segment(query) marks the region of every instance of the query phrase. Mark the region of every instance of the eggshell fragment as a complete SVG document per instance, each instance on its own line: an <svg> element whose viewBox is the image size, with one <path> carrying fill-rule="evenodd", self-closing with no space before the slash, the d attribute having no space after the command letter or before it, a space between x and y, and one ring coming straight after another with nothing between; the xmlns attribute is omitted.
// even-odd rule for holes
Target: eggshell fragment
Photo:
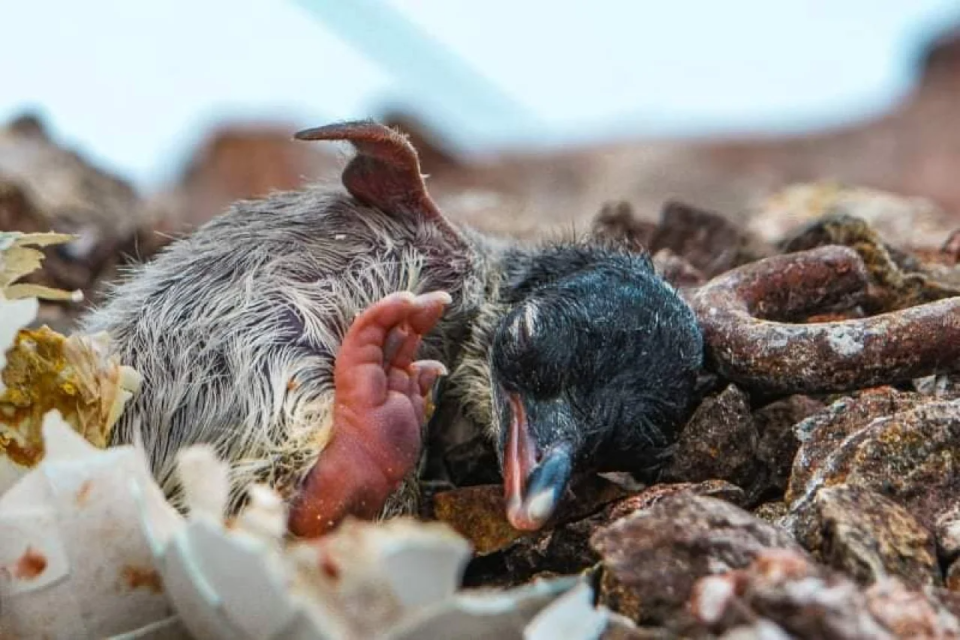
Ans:
<svg viewBox="0 0 960 640"><path fill-rule="evenodd" d="M579 640L598 640L609 623L608 611L593 606L594 593L588 582L582 582L554 601L537 614L525 628L523 634L524 640L554 640L558 638L569 638Z"/></svg>
<svg viewBox="0 0 960 640"><path fill-rule="evenodd" d="M579 583L577 576L548 580L539 580L524 586L508 590L479 589L465 592L444 600L422 610L395 627L383 636L387 640L411 640L427 638L478 638L496 640L521 639L526 626L547 606ZM564 636L572 638L579 640L578 636Z"/></svg>
<svg viewBox="0 0 960 640"><path fill-rule="evenodd" d="M140 494L155 503L158 515L166 509L166 518L175 517L153 481L142 453L130 446L99 450L82 438L54 410L44 418L43 431L46 452L43 460L0 498L0 628L15 637L100 638L137 631L172 615L161 578L154 568L151 549L137 524L139 508L130 487L137 486Z"/></svg>
<svg viewBox="0 0 960 640"><path fill-rule="evenodd" d="M217 459L212 447L199 445L183 450L178 457L178 470L189 512L187 517L170 522L146 500L142 501L140 518L170 599L184 626L194 637L208 639L327 639L347 637L344 625L333 618L308 613L309 604L295 597L292 590L293 572L284 559L282 536L285 532L286 515L278 495L263 486L251 490L251 501L234 526L228 528L223 520L228 492L228 466Z"/></svg>
<svg viewBox="0 0 960 640"><path fill-rule="evenodd" d="M194 446L179 453L178 470L189 514L171 527L166 519L157 523L145 502L141 520L171 601L186 628L197 638L365 638L375 636L415 613L448 599L456 592L471 551L469 543L444 524L397 519L381 524L349 520L332 534L318 541L286 541L286 506L275 491L257 484L249 490L249 505L227 525L223 521L229 490L227 465L217 459L212 447Z"/></svg>

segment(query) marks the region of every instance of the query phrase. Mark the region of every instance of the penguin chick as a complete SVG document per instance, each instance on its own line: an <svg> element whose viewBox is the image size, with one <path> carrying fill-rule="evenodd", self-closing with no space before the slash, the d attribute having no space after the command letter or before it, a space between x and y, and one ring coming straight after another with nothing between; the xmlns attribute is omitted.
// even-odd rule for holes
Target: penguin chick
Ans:
<svg viewBox="0 0 960 640"><path fill-rule="evenodd" d="M625 470L649 473L657 469L685 416L702 354L700 333L691 310L656 273L648 257L595 245L551 245L532 255L503 293L509 309L496 329L491 346L491 386L495 404L494 426L505 482L505 496L508 520L518 529L533 530L542 527L556 509L574 472Z"/></svg>
<svg viewBox="0 0 960 640"><path fill-rule="evenodd" d="M575 470L642 468L658 457L675 438L701 358L701 337L692 313L673 289L655 275L648 258L581 241L528 245L492 238L449 223L427 193L415 151L401 134L372 121L340 123L298 133L299 140L349 141L357 151L340 176L346 192L317 186L238 203L188 237L176 241L108 292L107 302L82 320L83 331L108 331L116 355L143 375L143 390L128 405L113 431L114 444L142 440L159 483L175 503L181 494L174 472L177 451L194 443L210 443L232 466L235 510L251 482L267 482L279 490L290 506L289 529L296 536L313 537L329 531L348 515L366 518L386 517L415 510L430 392L438 378L450 372L442 400L452 402L496 441L506 485L507 515L516 528L540 528L554 511Z"/></svg>

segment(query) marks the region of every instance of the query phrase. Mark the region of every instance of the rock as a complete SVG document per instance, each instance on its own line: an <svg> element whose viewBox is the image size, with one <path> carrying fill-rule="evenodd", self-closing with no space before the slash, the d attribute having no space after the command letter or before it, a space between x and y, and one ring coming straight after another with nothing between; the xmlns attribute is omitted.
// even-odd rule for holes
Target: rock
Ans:
<svg viewBox="0 0 960 640"><path fill-rule="evenodd" d="M863 428L875 418L891 415L899 410L912 407L923 400L918 394L900 392L889 386L866 390L856 395L841 398L824 410L813 415L796 425L793 432L802 444L795 457L785 497L788 504L797 501L831 452L840 447L847 437Z"/></svg>
<svg viewBox="0 0 960 640"><path fill-rule="evenodd" d="M946 561L951 561L960 556L960 502L939 515L935 523L935 533L940 556Z"/></svg>
<svg viewBox="0 0 960 640"><path fill-rule="evenodd" d="M641 624L668 624L680 628L691 621L684 607L697 578L745 567L763 550L773 548L793 550L802 558L805 553L786 532L759 520L740 508L718 499L684 493L665 498L647 510L635 512L596 532L590 542L604 561L600 592L601 603Z"/></svg>
<svg viewBox="0 0 960 640"><path fill-rule="evenodd" d="M960 560L955 560L948 565L944 578L944 584L949 591L960 592Z"/></svg>
<svg viewBox="0 0 960 640"><path fill-rule="evenodd" d="M596 476L581 479L572 487L573 497L564 501L551 521L539 532L531 534L514 529L507 521L503 506L503 485L483 485L464 487L438 493L433 498L433 514L436 519L449 525L472 543L477 554L483 555L499 551L526 535L537 537L561 524L582 519L600 510L603 506L625 496L624 490L614 483Z"/></svg>
<svg viewBox="0 0 960 640"><path fill-rule="evenodd" d="M948 213L924 198L909 197L865 187L844 185L826 181L818 183L799 183L788 186L767 198L753 214L747 228L769 242L777 242L804 231L806 226L826 217L848 215L858 217L875 229L878 237L885 243L895 243L905 248L922 247L938 247L943 243L944 231L955 224Z"/></svg>
<svg viewBox="0 0 960 640"><path fill-rule="evenodd" d="M48 248L43 269L29 281L69 290L82 289L89 299L95 291L95 283L128 259L132 242L144 229L151 228L154 223L135 189L124 180L96 166L87 159L55 142L37 117L21 116L0 129L0 231L54 231L78 236L72 243Z"/></svg>
<svg viewBox="0 0 960 640"><path fill-rule="evenodd" d="M799 482L796 474L791 480L791 511L800 514L819 488L843 483L872 490L903 506L926 528L933 530L938 517L953 506L960 491L960 400L950 401L931 401L902 409L888 416L876 418L838 443L833 450L823 450L822 455L808 459L811 467L805 482ZM803 464L803 446L794 469Z"/></svg>
<svg viewBox="0 0 960 640"><path fill-rule="evenodd" d="M754 412L753 418L759 437L756 453L756 457L766 470L765 482L767 491L773 491L781 496L786 489L800 442L793 430L795 425L812 415L824 409L824 403L805 395L794 395L773 402Z"/></svg>
<svg viewBox="0 0 960 640"><path fill-rule="evenodd" d="M914 389L919 393L939 399L950 400L960 398L960 375L954 374L938 374L919 378L913 381Z"/></svg>
<svg viewBox="0 0 960 640"><path fill-rule="evenodd" d="M789 512L787 504L782 501L775 501L761 504L753 510L753 515L759 519L777 526L781 526L780 522Z"/></svg>
<svg viewBox="0 0 960 640"><path fill-rule="evenodd" d="M686 260L669 249L665 248L658 251L651 259L658 274L673 286L680 289L698 286L705 283L707 279L700 271Z"/></svg>
<svg viewBox="0 0 960 640"><path fill-rule="evenodd" d="M706 496L722 500L743 508L746 502L746 496L743 490L739 487L723 480L708 480L697 483L664 483L655 485L614 503L608 510L611 522L636 512L651 508L667 498L679 495L689 495Z"/></svg>
<svg viewBox="0 0 960 640"><path fill-rule="evenodd" d="M935 590L911 591L900 582L895 580L884 580L873 585L865 592L868 612L896 638L960 638L960 625L955 612L951 612Z"/></svg>
<svg viewBox="0 0 960 640"><path fill-rule="evenodd" d="M637 252L644 252L648 251L657 228L656 224L637 218L629 202L619 201L605 204L591 223L591 236L626 246L630 250Z"/></svg>
<svg viewBox="0 0 960 640"><path fill-rule="evenodd" d="M862 584L870 584L888 577L895 577L911 588L942 584L933 534L901 506L871 490L858 486L836 485L820 487L793 529L796 537L818 560L840 571Z"/></svg>
<svg viewBox="0 0 960 640"><path fill-rule="evenodd" d="M940 515L935 524L935 532L938 553L942 564L946 568L944 576L945 586L952 591L960 592L960 502Z"/></svg>
<svg viewBox="0 0 960 640"><path fill-rule="evenodd" d="M176 188L179 204L172 213L175 219L171 222L174 231L195 228L223 211L236 200L259 197L274 191L290 190L302 187L306 181L316 179L337 166L337 158L319 145L293 140L293 134L299 129L295 125L256 123L226 124L209 131L193 152L181 175Z"/></svg>
<svg viewBox="0 0 960 640"><path fill-rule="evenodd" d="M510 587L519 585L546 571L559 574L578 573L599 562L600 557L590 544L591 536L599 529L619 519L650 507L669 497L679 495L705 495L742 505L746 496L740 488L722 481L708 481L701 483L660 484L643 490L633 495L610 502L598 512L584 517L588 509L580 508L579 512L569 513L566 522L526 536L519 536L519 532L512 532L510 536L501 538L498 548L479 547L480 556L468 568L465 583L472 586L493 584ZM484 542L477 533L490 525L492 513L487 519L487 525L479 524L475 530L465 527L470 533L469 537ZM598 502L592 502L595 509Z"/></svg>
<svg viewBox="0 0 960 640"><path fill-rule="evenodd" d="M762 551L748 567L721 575L703 577L695 586L689 606L698 623L714 634L721 634L763 621L773 623L792 637L828 640L850 640L862 638L960 638L960 625L941 593L933 589L911 590L895 579L885 579L864 590L842 575L814 565L806 558L792 551Z"/></svg>
<svg viewBox="0 0 960 640"><path fill-rule="evenodd" d="M750 486L756 467L757 431L750 411L749 396L731 383L719 395L707 398L701 403L680 434L676 447L676 452L664 470L662 477L666 482L699 482L711 479L725 480L742 487Z"/></svg>
<svg viewBox="0 0 960 640"><path fill-rule="evenodd" d="M757 258L769 254L769 250L762 248L746 233L724 216L675 201L667 201L661 212L661 219L651 241L653 251L669 249L687 261L696 269L709 278Z"/></svg>

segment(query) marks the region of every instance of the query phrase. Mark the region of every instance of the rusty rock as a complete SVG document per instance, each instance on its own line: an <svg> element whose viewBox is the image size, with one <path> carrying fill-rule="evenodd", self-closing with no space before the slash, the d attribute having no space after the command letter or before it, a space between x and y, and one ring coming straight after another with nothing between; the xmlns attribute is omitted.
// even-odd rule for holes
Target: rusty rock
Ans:
<svg viewBox="0 0 960 640"><path fill-rule="evenodd" d="M500 551L528 534L513 528L506 519L504 507L503 486L498 484L463 487L437 493L433 498L433 517L449 525L472 543L477 554L484 555ZM571 489L573 497L563 501L555 516L546 525L544 531L531 534L535 538L561 524L582 519L625 495L625 491L617 485L598 476L590 476L578 480Z"/></svg>
<svg viewBox="0 0 960 640"><path fill-rule="evenodd" d="M933 530L938 517L953 506L960 491L960 400L950 401L933 401L900 410L892 415L874 419L842 440L837 447L811 465L815 467L804 483L791 481L791 511L801 514L819 488L844 483L873 490L903 506L928 529ZM802 455L797 455L797 464L802 465Z"/></svg>
<svg viewBox="0 0 960 640"><path fill-rule="evenodd" d="M582 512L569 517L566 522L519 538L517 532L511 534L513 539L503 537L501 545L494 554L487 548L480 549L482 557L473 562L467 572L467 580L472 584L514 586L524 583L543 571L565 574L577 573L597 563L601 559L590 544L590 538L598 529L640 510L648 509L668 497L681 494L710 496L736 504L743 504L746 494L738 487L719 480L713 480L701 483L659 484L606 505L598 512L584 518ZM470 533L468 537L475 539L478 533ZM488 526L480 523L477 530Z"/></svg>
<svg viewBox="0 0 960 640"><path fill-rule="evenodd" d="M944 578L944 583L946 588L954 592L960 592L960 560L955 560L948 565Z"/></svg>
<svg viewBox="0 0 960 640"><path fill-rule="evenodd" d="M787 504L782 501L765 502L752 510L754 516L761 520L777 526L782 526L781 521L788 515L789 511Z"/></svg>
<svg viewBox="0 0 960 640"><path fill-rule="evenodd" d="M892 242L911 250L939 246L945 233L956 223L950 211L925 198L907 197L894 193L852 184L845 185L832 182L790 184L770 197L753 213L747 228L768 241L776 242L796 233L798 228L827 216L851 215L865 220L885 242ZM835 148L831 153L831 161L837 160ZM835 174L835 169L826 172Z"/></svg>
<svg viewBox="0 0 960 640"><path fill-rule="evenodd" d="M734 270L716 278L689 296L701 325L709 359L721 374L746 388L775 393L819 393L849 390L921 377L960 362L960 298L951 298L862 319L800 325L787 322L809 313L845 301L849 304L863 293L868 282L866 267L853 249L829 245L818 249L768 258Z"/></svg>
<svg viewBox="0 0 960 640"><path fill-rule="evenodd" d="M750 485L757 465L755 457L758 436L750 410L749 397L735 385L729 385L719 395L707 398L701 403L680 434L673 457L664 470L662 476L666 482L699 482L711 479L725 480L742 487Z"/></svg>
<svg viewBox="0 0 960 640"><path fill-rule="evenodd" d="M702 285L706 282L706 277L685 259L679 256L669 249L660 249L652 258L656 272L670 284L679 289L685 289Z"/></svg>
<svg viewBox="0 0 960 640"><path fill-rule="evenodd" d="M653 252L669 249L686 260L696 269L709 278L768 254L768 250L762 247L749 235L722 215L675 201L667 201L661 212L661 219L651 241Z"/></svg>
<svg viewBox="0 0 960 640"><path fill-rule="evenodd" d="M833 640L849 640L863 638L960 638L960 624L935 589L911 590L898 581L888 578L864 590L845 577L812 564L805 557L786 551L762 551L753 563L745 569L703 578L696 584L690 604L692 612L704 627L714 633L719 633L761 620L771 621L795 638Z"/></svg>
<svg viewBox="0 0 960 640"><path fill-rule="evenodd" d="M609 508L608 521L612 522L635 512L651 508L665 499L682 494L689 495L705 496L725 501L740 507L744 507L746 502L746 496L743 490L739 487L723 480L709 480L697 483L666 483L654 485L640 492L613 503Z"/></svg>
<svg viewBox="0 0 960 640"><path fill-rule="evenodd" d="M803 513L799 516L794 527L795 536L818 560L846 574L861 584L869 584L888 577L898 578L912 588L942 584L933 534L901 506L871 490L856 486L837 485L819 488Z"/></svg>
<svg viewBox="0 0 960 640"><path fill-rule="evenodd" d="M605 240L615 244L621 244L631 251L640 252L647 252L656 229L656 224L640 219L636 216L630 203L623 201L605 203L591 224L591 235L595 238Z"/></svg>
<svg viewBox="0 0 960 640"><path fill-rule="evenodd" d="M773 402L754 412L753 417L759 436L756 451L756 457L765 470L764 487L768 492L773 491L781 496L786 489L800 441L794 432L794 426L815 413L823 410L824 406L822 402L803 395L794 395Z"/></svg>
<svg viewBox="0 0 960 640"><path fill-rule="evenodd" d="M865 390L852 396L840 398L825 409L796 424L793 430L801 445L794 459L785 499L789 504L797 499L829 454L841 445L847 437L863 428L875 418L891 415L899 411L915 406L924 399L918 394L900 392L889 386Z"/></svg>
<svg viewBox="0 0 960 640"><path fill-rule="evenodd" d="M960 556L960 503L957 503L939 515L935 523L934 531L936 536L939 554L946 561L952 561Z"/></svg>
<svg viewBox="0 0 960 640"><path fill-rule="evenodd" d="M700 577L747 566L762 550L772 548L790 549L802 555L802 549L786 532L759 520L736 506L714 498L683 494L664 499L647 510L635 512L596 532L590 542L602 558L604 570L601 582L600 600L607 606L641 623L666 624L682 626L690 621L684 606L696 580Z"/></svg>
<svg viewBox="0 0 960 640"><path fill-rule="evenodd" d="M960 638L960 624L955 613L944 601L943 593L930 587L919 591L910 590L902 583L896 580L885 580L872 585L865 593L868 611L896 638Z"/></svg>

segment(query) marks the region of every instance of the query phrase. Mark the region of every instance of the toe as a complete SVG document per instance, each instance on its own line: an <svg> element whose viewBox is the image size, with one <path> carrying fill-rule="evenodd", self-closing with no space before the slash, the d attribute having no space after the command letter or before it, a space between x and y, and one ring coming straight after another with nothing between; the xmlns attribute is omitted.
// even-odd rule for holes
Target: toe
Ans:
<svg viewBox="0 0 960 640"><path fill-rule="evenodd" d="M421 396L426 396L431 392L436 382L440 377L448 375L447 367L441 362L434 360L421 360L411 364L411 369L417 382Z"/></svg>
<svg viewBox="0 0 960 640"><path fill-rule="evenodd" d="M451 296L446 291L437 291L417 296L413 303L415 309L410 317L411 325L416 332L422 335L428 333L438 321L452 300Z"/></svg>

